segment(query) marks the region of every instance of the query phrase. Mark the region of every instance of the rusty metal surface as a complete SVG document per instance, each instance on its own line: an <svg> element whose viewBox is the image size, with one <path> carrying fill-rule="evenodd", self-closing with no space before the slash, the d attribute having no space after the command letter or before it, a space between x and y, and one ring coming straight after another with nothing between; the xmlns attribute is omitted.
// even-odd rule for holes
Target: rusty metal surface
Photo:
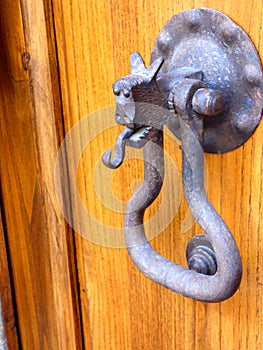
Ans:
<svg viewBox="0 0 263 350"><path fill-rule="evenodd" d="M131 74L120 79L112 85L116 100L116 122L127 127L118 137L112 161L110 151L104 152L103 163L113 169L121 165L125 155L125 146L138 148L143 147L144 161L144 181L128 203L126 210L124 231L127 248L132 260L144 275L174 292L200 301L215 302L225 300L234 294L240 283L242 272L242 264L237 246L228 228L205 194L203 170L204 152L223 152L235 148L246 140L259 122L262 109L262 73L253 45L244 33L224 15L211 9L198 9L184 12L172 18L160 33L154 48L150 67L146 68L143 60L138 53L131 54ZM162 187L164 174L163 127L165 123L181 141L183 186L186 200L193 215L206 234L193 237L190 241L187 250L188 268L179 265L161 256L151 247L145 235L143 221L144 211L157 197ZM249 55L249 63L245 60L244 54ZM193 51L194 40L198 48ZM237 44L237 39L243 40L241 44Z"/></svg>

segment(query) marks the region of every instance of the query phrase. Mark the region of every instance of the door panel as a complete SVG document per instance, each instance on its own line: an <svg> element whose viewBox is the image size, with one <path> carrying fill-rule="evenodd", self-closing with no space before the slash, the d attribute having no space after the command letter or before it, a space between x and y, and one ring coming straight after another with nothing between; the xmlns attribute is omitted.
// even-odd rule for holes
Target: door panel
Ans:
<svg viewBox="0 0 263 350"><path fill-rule="evenodd" d="M10 275L16 316L19 345L22 349L75 349L81 340L77 328L77 308L78 300L74 296L74 284L75 276L70 269L71 257L68 249L71 244L70 232L59 209L55 196L53 174L58 145L63 137L63 124L60 120L59 101L54 73L55 69L56 55L52 54L52 39L48 25L48 12L41 0L32 3L28 1L1 1L0 28L1 49L0 60L0 90L1 102L0 106L1 122L0 126L1 154L0 170L1 174L1 202L8 255L9 271L2 269L5 274L1 278L3 283L8 281L8 271ZM10 313L10 326L12 326L13 337L10 341L10 331L7 327L7 334L10 349L16 349L17 342L13 317ZM4 317L8 310L6 305L7 291L3 295Z"/></svg>
<svg viewBox="0 0 263 350"><path fill-rule="evenodd" d="M143 161L141 151L128 150L126 160L119 169L112 171L104 167L101 162L103 152L113 146L121 128L114 122L114 99L111 86L116 79L129 73L129 55L138 50L148 65L155 38L167 20L180 11L196 7L211 7L222 11L229 16L249 34L262 58L263 54L263 5L261 0L222 1L214 0L159 1L139 0L134 1L78 0L36 0L33 5L29 0L10 2L1 0L1 61L0 90L2 99L1 140L5 152L1 158L1 196L10 275L18 331L19 345L24 349L166 349L251 350L263 348L263 297L262 204L262 123L246 144L234 151L221 155L206 155L206 184L209 198L226 222L237 241L243 261L243 277L239 290L232 298L222 303L208 304L194 301L172 293L149 280L136 269L124 248L123 229L125 205L143 178ZM182 265L186 265L185 250L189 239L201 229L192 219L182 193L181 178L181 152L178 142L165 130L165 183L159 197L146 212L147 234L153 247L163 256ZM76 230L74 235L66 221ZM16 333L12 340L17 344Z"/></svg>
<svg viewBox="0 0 263 350"><path fill-rule="evenodd" d="M76 246L82 313L82 323L86 348L101 349L258 349L263 347L262 330L263 326L262 299L262 213L261 199L262 195L262 124L247 143L235 151L221 155L206 155L208 196L230 228L239 246L244 267L242 283L238 291L231 299L219 304L208 304L194 301L174 294L150 281L137 271L120 242L97 239L98 232L94 232L94 226L90 217L79 217L77 204L72 206L73 214L89 230L76 234ZM114 1L95 1L74 0L53 3L61 83L64 120L67 133L78 122L85 119L85 132L92 132L94 110L100 124L103 112L107 121L111 117L114 126L114 109L107 108L115 103L110 85L118 78L129 73L129 57L132 52L139 51L148 63L155 38L162 27L171 16L185 9L202 6L215 8L227 14L249 34L262 57L263 51L262 2L258 0L234 1L155 1L141 0L128 2ZM99 222L99 228L107 234L105 227L112 226L122 229L124 214L114 208L114 200L105 204L94 187L98 182L101 187L109 187L116 201L128 202L135 185L142 177L142 161L139 154L134 155L119 169L108 175L102 167L97 170L103 152L113 145L120 128L101 125L91 142L79 146L83 151L77 170L77 180L80 196L88 213ZM171 222L152 239L151 243L162 255L185 266L185 246L194 233L201 233L198 225L192 224L185 201L182 196L179 208L174 214ZM175 169L180 174L181 153L177 143L168 135L165 141L165 150ZM161 204L161 198L148 210L147 219L152 218ZM166 175L169 182L179 186L168 168ZM165 221L165 215L171 215L169 211L157 217ZM72 178L76 169L68 169ZM68 157L78 157L74 152ZM150 225L151 230L156 230L156 226ZM175 191L180 197L180 188Z"/></svg>

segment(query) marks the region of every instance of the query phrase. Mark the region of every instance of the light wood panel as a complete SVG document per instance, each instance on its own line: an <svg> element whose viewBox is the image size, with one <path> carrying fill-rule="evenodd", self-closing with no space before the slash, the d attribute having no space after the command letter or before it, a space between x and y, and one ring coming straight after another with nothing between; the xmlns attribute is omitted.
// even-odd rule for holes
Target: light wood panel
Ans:
<svg viewBox="0 0 263 350"><path fill-rule="evenodd" d="M9 268L11 273L18 325L18 333L22 349L71 349L80 348L81 338L77 324L78 312L76 308L78 301L75 296L74 277L71 270L72 259L67 249L72 245L70 234L56 201L53 177L54 167L59 141L62 137L63 127L59 110L60 102L56 74L54 40L52 44L52 12L48 13L48 2L36 1L32 2L26 1L1 1L1 62L0 66L1 120L1 188L3 212L10 262ZM15 349L15 345L9 342L10 349ZM6 280L8 276L0 276ZM73 255L75 250L71 249Z"/></svg>
<svg viewBox="0 0 263 350"><path fill-rule="evenodd" d="M262 124L251 139L241 148L228 154L207 156L209 196L230 227L239 245L244 266L243 279L239 290L233 298L220 304L208 304L196 302L173 294L149 281L137 271L129 259L125 250L92 243L88 238L77 235L77 254L85 344L87 349L215 349L259 349L263 347L262 330L262 236L262 207L260 203L262 196ZM202 6L215 8L226 13L249 33L262 56L263 52L262 1L238 1L230 0L219 2L215 0L201 1L148 1L144 0L130 1L94 1L74 0L53 3L61 80L63 112L67 132L76 123L87 115L114 103L110 85L118 78L129 73L129 54L138 50L148 63L153 43L160 29L172 15L185 9ZM96 219L108 226L111 217L117 227L122 227L123 215L109 210L93 189L96 167L103 151L113 144L119 128L105 130L86 147L78 168L78 182L81 198L90 212L94 209ZM162 255L185 265L184 250L188 240L199 228L195 227L184 234L180 234L180 225L186 216L187 208L183 199L180 208L170 225L151 242ZM142 177L141 165L135 160L129 160L116 176L112 190L117 198L127 201L126 192L130 193L129 183ZM167 140L166 152L174 161L180 172L180 151L174 142ZM80 220L92 231L94 227L87 217ZM101 181L101 186L110 186L110 182ZM156 211L158 206L153 204L152 212Z"/></svg>

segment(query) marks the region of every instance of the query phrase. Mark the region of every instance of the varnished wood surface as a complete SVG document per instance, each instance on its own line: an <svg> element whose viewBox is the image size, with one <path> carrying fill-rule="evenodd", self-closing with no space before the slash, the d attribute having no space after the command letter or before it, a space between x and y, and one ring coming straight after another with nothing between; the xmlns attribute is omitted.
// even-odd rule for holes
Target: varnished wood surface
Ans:
<svg viewBox="0 0 263 350"><path fill-rule="evenodd" d="M9 256L9 270L11 274L16 309L18 333L22 349L75 349L80 341L76 320L78 313L74 306L77 300L74 296L74 278L71 278L71 258L67 248L71 245L70 235L55 198L53 172L59 141L63 132L63 124L59 118L59 100L54 72L54 63L57 57L52 53L51 34L48 19L48 4L41 1L1 1L1 60L0 64L1 124L1 186L3 211ZM9 343L10 349L15 349L15 344ZM5 281L9 276L1 276Z"/></svg>
<svg viewBox="0 0 263 350"><path fill-rule="evenodd" d="M16 350L18 349L17 326L15 318L14 311L12 293L10 282L8 263L7 256L4 232L1 212L0 214L0 277L1 275L0 282L1 310L1 325L4 329L0 329L1 335L5 334L5 340L8 345L10 349ZM3 339L1 339L0 344L0 349L2 343Z"/></svg>
<svg viewBox="0 0 263 350"><path fill-rule="evenodd" d="M104 237L104 226L122 227L124 215L106 205L94 189L94 174L98 174L99 186L109 186L118 200L127 201L134 189L132 182L142 178L142 161L130 159L108 179L99 165L101 154L113 144L120 128L105 130L94 137L86 147L82 138L78 140L80 148L84 148L77 170L69 167L69 182L72 187L76 170L79 193L84 205L95 221L101 223L99 231L94 230L94 225L88 216L82 216L74 201L69 202L66 195L68 191L65 186L65 204L73 205L71 214L75 220L80 220L87 231L87 235L75 234L75 242L70 239L70 232L64 221L54 193L54 166L58 148L65 134L82 119L96 111L99 124L103 113L108 117L109 110L101 109L115 103L110 86L116 79L129 73L129 55L138 50L148 63L154 41L159 31L170 17L182 10L201 6L214 8L223 11L248 32L259 52L263 57L263 9L261 0L191 1L159 1L139 0L135 1L99 0L33 1L1 1L1 106L2 110L1 139L4 151L1 161L2 196L4 215L18 319L19 335L23 349L81 349L81 326L85 349L121 350L125 349L228 350L253 350L263 348L263 275L261 269L263 264L262 237L262 125L245 145L237 150L223 155L207 155L209 197L229 226L239 246L244 266L243 279L239 290L231 299L220 304L204 304L176 295L151 282L137 271L124 249L114 247L112 243L106 247L108 237ZM179 209L170 225L151 242L159 253L185 266L185 247L192 234L200 231L196 225L182 235L181 226L187 214L187 207L182 197ZM167 137L165 147L167 155L172 159L180 173L181 152L177 144ZM92 116L79 133L83 137L94 129ZM153 216L160 204L160 199L148 211L148 217ZM167 170L166 177L178 186L171 171ZM68 157L68 163L76 156L74 146ZM76 287L76 278L79 287L80 301Z"/></svg>
<svg viewBox="0 0 263 350"><path fill-rule="evenodd" d="M209 197L230 227L239 245L244 267L243 278L240 288L233 298L220 304L207 304L193 301L173 294L149 281L137 271L124 250L92 243L85 237L77 235L77 255L85 345L87 349L199 349L225 350L236 349L259 349L263 347L262 278L262 167L262 124L251 139L241 148L228 154L207 156ZM61 82L64 120L67 131L87 115L114 103L111 85L116 79L129 73L129 57L132 52L139 51L148 64L153 43L159 31L169 18L181 10L203 6L218 9L228 15L248 32L262 56L263 52L262 2L258 0L234 1L148 1L144 0L130 1L95 1L73 0L53 3ZM78 166L78 183L81 197L86 207L98 221L104 224L122 227L124 215L109 210L94 190L94 172L103 151L113 144L119 129L115 127L112 131L106 130L95 138L84 150ZM194 232L200 232L197 226L183 235L180 231L180 226L188 210L183 199L180 208L172 222L152 243L161 254L181 264L185 264L185 246ZM126 202L131 194L130 184L135 180L142 178L142 161L130 160L113 174L110 183L101 181L101 186L111 186L115 196ZM177 144L166 140L166 151L175 161L180 172L180 151ZM88 218L77 218L92 231L94 227ZM153 205L152 212L159 206ZM73 208L73 213L78 211L77 207Z"/></svg>

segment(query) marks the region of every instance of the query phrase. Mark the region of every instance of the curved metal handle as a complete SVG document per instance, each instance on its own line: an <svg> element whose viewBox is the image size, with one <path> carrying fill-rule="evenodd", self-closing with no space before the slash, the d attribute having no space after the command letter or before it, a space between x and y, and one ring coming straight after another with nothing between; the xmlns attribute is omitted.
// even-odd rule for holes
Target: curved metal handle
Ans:
<svg viewBox="0 0 263 350"><path fill-rule="evenodd" d="M196 256L196 262L192 256L192 270L186 268L172 262L159 255L150 245L145 236L143 224L143 212L157 196L162 186L163 157L162 148L162 131L156 130L150 142L144 148L144 182L128 203L124 229L127 248L132 259L137 267L149 278L174 292L198 300L210 302L220 301L230 297L235 292L239 285L242 271L240 256L234 240L229 230L209 201L206 196L203 184L203 177L199 175L203 165L203 155L201 151L193 155L195 149L200 147L192 136L192 132L186 127L183 143L183 182L185 195L190 208L195 217L207 235L207 239L213 247L216 258L217 269L214 275L207 275L198 272L203 268L198 263L209 264L209 258L206 262ZM200 246L201 253L205 257L205 246Z"/></svg>
<svg viewBox="0 0 263 350"><path fill-rule="evenodd" d="M225 16L217 11L206 9L199 9L184 12L172 18L158 36L153 52L151 66L147 69L139 53L131 54L131 74L118 80L113 86L117 106L115 118L117 122L128 127L118 137L114 158L110 161L110 153L106 152L103 157L103 163L112 168L118 167L124 158L125 145L133 147L144 147L144 181L127 205L124 230L127 249L136 266L149 278L174 292L200 301L215 302L225 300L234 294L241 282L242 268L240 256L237 246L227 226L207 198L204 187L203 170L204 151L213 152L223 152L237 147L249 137L259 122L263 105L263 82L259 59L252 44L243 31ZM205 235L197 235L190 240L187 251L189 269L172 262L161 256L150 246L145 235L143 223L144 210L155 200L161 190L164 174L163 129L165 123L182 142L182 165L184 193L191 212L204 231ZM237 57L236 50L226 48L221 35L220 40L216 38L219 23L225 32L226 21L232 33L236 33L246 41L247 51L250 47L250 61L246 64L244 55ZM198 33L196 40L199 45L195 56L188 43L181 38L179 46L174 33L181 29L184 36L186 19L189 19L188 31ZM247 103L248 95L250 103L249 113L251 118L249 124L244 113L244 102ZM223 53L226 58L223 63L218 63L217 59ZM245 77L241 82L239 76L241 67L245 72ZM252 71L260 74L256 81L252 79ZM239 125L241 132L233 131L233 125ZM186 68L181 66L181 61L187 64ZM231 74L232 81L227 83ZM176 43L171 43L171 36ZM210 38L207 44L205 37Z"/></svg>

